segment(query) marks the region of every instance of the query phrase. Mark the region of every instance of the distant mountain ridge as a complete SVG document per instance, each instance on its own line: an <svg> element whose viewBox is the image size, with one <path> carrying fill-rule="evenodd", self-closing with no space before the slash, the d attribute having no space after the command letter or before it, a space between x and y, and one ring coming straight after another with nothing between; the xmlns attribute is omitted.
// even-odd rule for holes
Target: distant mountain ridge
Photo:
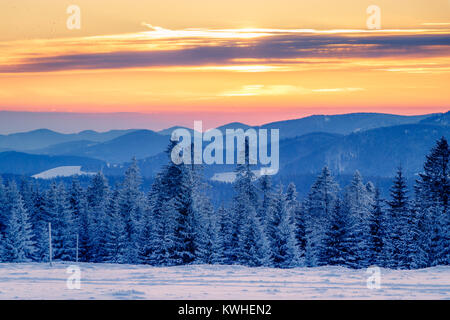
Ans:
<svg viewBox="0 0 450 320"><path fill-rule="evenodd" d="M424 156L440 136L449 136L449 112L445 113L417 116L402 116L383 114L364 113L329 116L313 116L300 119L270 123L259 127L253 127L240 123L231 123L217 128L223 131L227 129L247 128L281 129L280 158L281 174L310 174L318 171L323 165L327 165L335 172L341 174L349 174L357 169L366 174L377 176L390 176L397 165L402 164L408 173L412 174L420 169ZM104 168L106 174L123 174L124 164L134 157L138 159L144 175L151 178L168 160L165 151L169 142L171 130L183 127L174 127L158 132L147 130L115 130L102 133L87 130L76 134L64 134L44 129L23 133L0 135L0 156L4 158L0 165L0 173L35 174L50 169L49 165L74 166L94 163ZM218 172L232 171L234 166L205 166L206 176L211 176ZM19 165L25 165L26 170L20 170ZM35 168L29 159L34 159L36 163Z"/></svg>
<svg viewBox="0 0 450 320"><path fill-rule="evenodd" d="M72 156L58 156L38 155L16 152L6 152L0 153L0 173L4 173L22 175L34 175L50 169L62 166L81 166L84 171L89 171L96 172L102 170L106 165L103 161L89 158Z"/></svg>
<svg viewBox="0 0 450 320"><path fill-rule="evenodd" d="M0 135L0 148L7 149L11 149L17 151L21 151L39 149L49 147L53 145L75 141L86 140L96 142L104 142L137 130L113 130L106 132L98 132L90 130L71 134L65 134L46 129L40 129L21 133L15 133L7 135Z"/></svg>

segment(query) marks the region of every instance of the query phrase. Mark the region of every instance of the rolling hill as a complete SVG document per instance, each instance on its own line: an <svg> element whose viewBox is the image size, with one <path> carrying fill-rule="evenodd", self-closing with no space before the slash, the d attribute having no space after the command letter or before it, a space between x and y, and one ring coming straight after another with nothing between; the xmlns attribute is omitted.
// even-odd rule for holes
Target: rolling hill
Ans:
<svg viewBox="0 0 450 320"><path fill-rule="evenodd" d="M82 171L92 172L99 171L107 165L103 161L84 157L68 156L58 156L38 155L16 152L4 152L0 154L0 173L16 174L21 175L32 175L40 173L44 171L63 166L81 166Z"/></svg>

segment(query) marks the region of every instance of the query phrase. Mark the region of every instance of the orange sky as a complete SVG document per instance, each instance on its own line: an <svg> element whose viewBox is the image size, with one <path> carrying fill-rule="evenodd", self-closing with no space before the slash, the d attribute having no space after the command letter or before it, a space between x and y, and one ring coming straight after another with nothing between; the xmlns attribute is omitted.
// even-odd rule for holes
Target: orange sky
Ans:
<svg viewBox="0 0 450 320"><path fill-rule="evenodd" d="M173 124L190 113L198 119L216 123L239 121L253 124L320 113L379 112L413 114L448 111L450 98L450 1L444 0L344 1L223 1L183 0L152 1L130 0L126 1L86 0L65 1L37 0L2 1L0 11L0 110L84 112L147 112L173 115ZM366 25L366 7L376 3L381 9L382 30L368 31ZM72 3L81 8L81 30L66 29L67 8Z"/></svg>

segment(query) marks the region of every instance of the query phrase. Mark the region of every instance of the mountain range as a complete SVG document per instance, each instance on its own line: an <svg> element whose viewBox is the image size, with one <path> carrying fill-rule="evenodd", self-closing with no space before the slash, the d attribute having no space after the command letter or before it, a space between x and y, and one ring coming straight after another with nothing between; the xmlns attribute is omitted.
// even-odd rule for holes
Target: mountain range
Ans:
<svg viewBox="0 0 450 320"><path fill-rule="evenodd" d="M317 173L325 164L337 174L349 174L357 169L366 175L386 177L393 175L395 168L401 165L410 176L420 171L424 158L437 139L443 136L449 137L450 121L450 112L446 113L415 116L403 116L373 113L363 113L339 115L320 115L266 124L258 127L253 127L239 123L231 123L217 128L223 132L227 129L243 128L266 129L280 129L280 175ZM157 132L150 130L116 130L104 132L88 131L72 134L65 134L43 129L0 136L0 173L28 174L32 175L59 166L69 166L78 165L95 170L102 168L106 174L117 175L122 174L127 163L132 157L136 157L145 176L152 177L167 161L166 150L171 132L178 126ZM208 178L218 172L233 171L233 166L214 166L205 166L205 172Z"/></svg>

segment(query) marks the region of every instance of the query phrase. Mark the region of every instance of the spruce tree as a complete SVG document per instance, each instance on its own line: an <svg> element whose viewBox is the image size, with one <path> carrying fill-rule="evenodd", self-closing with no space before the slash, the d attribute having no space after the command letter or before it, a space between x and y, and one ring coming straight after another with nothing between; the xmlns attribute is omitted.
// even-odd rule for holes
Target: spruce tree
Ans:
<svg viewBox="0 0 450 320"><path fill-rule="evenodd" d="M6 225L8 220L7 211L7 207L6 190L5 186L4 186L2 178L0 174L0 234L4 234L4 233L6 229Z"/></svg>
<svg viewBox="0 0 450 320"><path fill-rule="evenodd" d="M305 211L303 205L298 202L297 198L298 194L294 183L289 183L286 193L286 206L290 213L291 221L296 239L298 263L303 266L304 264L306 245L306 230Z"/></svg>
<svg viewBox="0 0 450 320"><path fill-rule="evenodd" d="M407 239L409 215L410 214L409 201L407 194L407 185L401 168L399 168L390 191L391 199L388 203L389 207L389 222L387 227L388 233L387 244L387 251L390 257L390 260L387 265L392 268L408 268L407 257L408 248Z"/></svg>
<svg viewBox="0 0 450 320"><path fill-rule="evenodd" d="M420 215L428 220L429 224L429 228L427 232L431 235L428 252L429 261L429 265L450 264L450 231L449 205L450 183L450 175L449 164L450 150L446 139L443 136L432 149L429 155L427 155L423 172L419 174L419 178L416 182L415 190L416 192L416 210L420 211Z"/></svg>
<svg viewBox="0 0 450 320"><path fill-rule="evenodd" d="M259 187L261 191L262 195L262 200L259 208L258 209L258 217L263 225L264 228L266 228L268 223L269 223L270 213L272 209L273 201L272 183L270 175L262 175L259 181L260 186Z"/></svg>
<svg viewBox="0 0 450 320"><path fill-rule="evenodd" d="M366 185L363 184L363 180L359 171L356 171L346 193L346 198L345 209L348 210L350 217L353 221L353 233L355 247L353 249L353 253L356 259L356 262L359 267L367 267L369 264L370 256L368 239L369 229L369 224L368 220L373 200L371 192L371 186L369 186L369 193Z"/></svg>
<svg viewBox="0 0 450 320"><path fill-rule="evenodd" d="M104 260L105 256L104 238L106 214L106 208L110 194L110 190L108 182L103 173L99 172L92 178L86 192L86 215L81 216L79 234L80 244L80 251L83 255L82 256L83 261L100 262Z"/></svg>
<svg viewBox="0 0 450 320"><path fill-rule="evenodd" d="M306 215L305 219L306 223L306 264L311 267L324 265L327 262L321 260L323 250L325 250L324 245L324 239L327 223L334 207L339 188L337 184L334 180L328 168L324 167L321 173L311 188L311 190L305 202L305 209Z"/></svg>
<svg viewBox="0 0 450 320"><path fill-rule="evenodd" d="M8 221L6 226L3 253L5 261L12 262L22 262L31 261L35 251L35 244L33 240L32 226L29 220L29 217L24 205L22 198L16 186L15 182L10 182L7 189L7 200L9 204Z"/></svg>
<svg viewBox="0 0 450 320"><path fill-rule="evenodd" d="M337 199L330 216L324 238L324 248L321 259L326 265L354 266L352 262L352 251L353 249L351 233L352 223L351 224L352 219L348 215L348 211L343 210L340 200Z"/></svg>
<svg viewBox="0 0 450 320"><path fill-rule="evenodd" d="M380 197L380 192L378 188L376 188L374 194L374 199L368 220L369 230L369 235L368 246L370 255L368 260L370 265L383 266L385 265L384 248L384 244L386 236L386 217L385 212L383 209L383 201Z"/></svg>
<svg viewBox="0 0 450 320"><path fill-rule="evenodd" d="M105 234L105 261L112 263L126 263L126 253L127 241L125 229L125 223L121 214L120 214L118 201L119 197L119 192L116 188L112 194L107 205L106 215Z"/></svg>
<svg viewBox="0 0 450 320"><path fill-rule="evenodd" d="M291 217L291 212L288 208L285 194L283 192L283 188L280 184L273 200L273 208L271 211L270 221L268 231L272 258L272 262L275 267L284 268L295 267L298 263L298 250Z"/></svg>
<svg viewBox="0 0 450 320"><path fill-rule="evenodd" d="M67 194L64 186L62 183L57 186L54 201L52 210L54 210L55 215L52 221L52 235L54 254L55 259L58 259L68 261L74 261L76 254L76 234L74 231L73 216L70 208L68 195Z"/></svg>
<svg viewBox="0 0 450 320"><path fill-rule="evenodd" d="M127 241L127 246L126 250L127 260L128 263L137 263L139 260L139 240L142 229L142 222L146 207L145 197L141 190L142 179L139 167L135 158L133 158L132 163L125 173L125 177L119 193L119 197L118 202L119 206L119 210L125 222L125 226Z"/></svg>

